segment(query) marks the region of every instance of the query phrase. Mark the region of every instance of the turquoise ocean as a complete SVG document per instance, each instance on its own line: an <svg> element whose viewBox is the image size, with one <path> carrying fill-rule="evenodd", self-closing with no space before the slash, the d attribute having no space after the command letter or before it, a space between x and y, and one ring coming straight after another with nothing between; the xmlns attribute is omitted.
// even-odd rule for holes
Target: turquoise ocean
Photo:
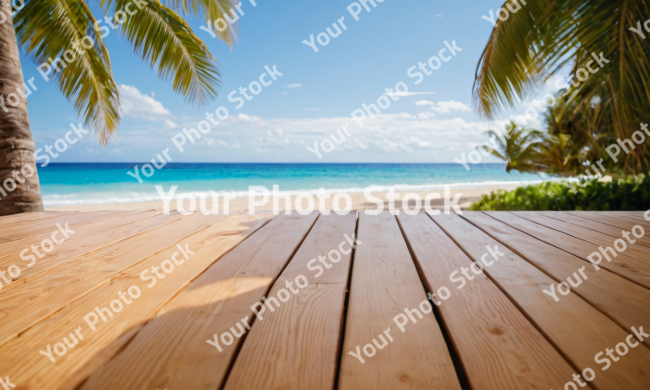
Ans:
<svg viewBox="0 0 650 390"><path fill-rule="evenodd" d="M143 184L126 172L133 172L135 164L142 168L142 163L53 163L45 167L38 167L44 203L46 207L94 204L160 201L156 186L160 185L166 193L174 185L178 186L177 193L190 192L197 194L213 191L219 193L233 193L237 196L247 196L249 186L264 186L270 190L278 184L280 192L293 193L304 191L316 193L322 187L328 192L363 192L365 188L371 187L378 192L393 187L398 191L425 190L441 190L445 184L453 187L467 189L485 185L495 185L507 183L524 185L538 183L543 180L539 175L524 174L514 171L508 174L504 164L471 164L469 172L459 163L415 164L312 164L292 163L282 164L250 163L170 163L148 178L141 174Z"/></svg>

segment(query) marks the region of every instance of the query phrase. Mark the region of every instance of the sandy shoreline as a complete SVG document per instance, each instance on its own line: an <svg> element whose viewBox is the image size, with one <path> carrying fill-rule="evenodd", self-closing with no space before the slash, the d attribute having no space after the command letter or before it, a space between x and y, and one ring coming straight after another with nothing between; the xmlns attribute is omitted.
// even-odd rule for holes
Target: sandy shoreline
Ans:
<svg viewBox="0 0 650 390"><path fill-rule="evenodd" d="M112 210L163 210L164 205L162 201L148 202L120 203L84 205L67 206L45 207L45 211L89 211ZM497 190L513 190L522 184L501 184L497 185L476 187L471 189L451 189L451 194L450 199L454 198L455 194L462 193L461 198L458 204L462 209L466 209L470 206L472 202L478 201L484 195ZM439 193L442 199L435 199L431 201L431 208L440 209L444 208L444 195L443 190L422 190L420 191L399 191L400 197L395 203L396 208L400 209L402 205L401 199L407 193L417 193L423 200L428 193ZM348 193L352 200L352 210L362 210L368 208L375 209L376 205L365 198L363 193ZM229 203L231 213L249 209L248 198L246 197L231 199ZM387 192L373 192L372 195L384 200L385 210L389 206L386 197ZM271 199L266 205L256 207L256 211L272 210L273 206ZM327 209L333 209L331 198L324 203ZM176 201L172 201L170 205L172 210L176 210ZM285 201L279 201L280 209L284 209ZM295 195L293 195L291 204L295 205ZM219 211L221 212L223 208L220 200ZM207 202L207 207L212 208L211 202ZM413 200L409 204L414 205ZM340 205L344 205L343 200Z"/></svg>

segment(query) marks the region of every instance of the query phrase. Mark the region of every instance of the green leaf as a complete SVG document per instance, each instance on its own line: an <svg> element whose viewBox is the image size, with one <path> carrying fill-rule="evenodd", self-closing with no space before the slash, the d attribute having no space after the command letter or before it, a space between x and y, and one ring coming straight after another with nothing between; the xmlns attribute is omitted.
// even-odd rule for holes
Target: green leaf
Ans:
<svg viewBox="0 0 650 390"><path fill-rule="evenodd" d="M156 0L151 0L133 15L128 17L119 30L133 46L136 53L141 56L152 68L156 68L161 78L172 81L174 91L184 96L187 101L196 103L202 106L207 104L209 100L217 96L216 88L220 85L218 68L215 60L204 43L195 35L187 23L179 15ZM125 0L114 0L117 9L121 9L129 2ZM113 1L109 0L109 8Z"/></svg>
<svg viewBox="0 0 650 390"><path fill-rule="evenodd" d="M650 15L650 3L646 0L527 0L518 12L510 12L506 21L498 20L494 28L477 66L474 87L474 102L479 112L490 119L504 109L513 106L542 83L557 75L568 65L572 66L571 76L576 82L588 75L577 87L572 86L567 97L567 107L579 108L590 104L593 97L602 97L604 111L598 115L607 115L611 128L600 127L600 131L613 133L618 138L630 138L641 122L647 122L647 103L650 99L650 45L637 34L629 30L640 21L642 26ZM623 170L635 173L647 171L649 164L647 145L643 145L632 152ZM512 7L516 0L508 0L502 7ZM594 57L601 58L601 52L606 62L599 65ZM588 65L597 71L590 73L586 71Z"/></svg>
<svg viewBox="0 0 650 390"><path fill-rule="evenodd" d="M60 72L53 69L51 77L58 82L58 86L67 98L74 103L75 111L84 118L85 124L95 132L99 139L101 145L105 145L116 130L120 121L118 89L112 74L108 52L103 43L101 36L97 34L93 27L95 21L86 4L80 0L41 0L28 2L16 15L14 21L18 42L39 65L66 55L72 61L61 63L57 62Z"/></svg>

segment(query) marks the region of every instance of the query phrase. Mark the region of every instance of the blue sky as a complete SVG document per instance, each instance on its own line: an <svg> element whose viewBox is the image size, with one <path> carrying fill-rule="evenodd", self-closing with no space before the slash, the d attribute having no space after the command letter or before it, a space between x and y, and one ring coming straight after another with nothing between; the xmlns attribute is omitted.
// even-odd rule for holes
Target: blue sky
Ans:
<svg viewBox="0 0 650 390"><path fill-rule="evenodd" d="M162 80L134 54L131 47L113 30L105 39L111 58L115 79L120 88L124 115L116 136L102 149L93 135L87 135L53 161L60 162L146 162L167 147L174 162L450 162L473 150L486 139L482 133L489 128L500 129L510 113L505 113L490 124L472 111L471 91L477 62L493 26L481 17L502 6L502 1L385 0L369 12L362 10L356 22L347 8L352 2L348 0L315 1L309 0L287 2L258 0L256 8L246 0L242 3L238 40L232 49L199 27L207 25L202 18L190 18L190 25L218 60L223 83L218 98L200 110L172 91L171 83ZM28 99L31 125L37 148L52 144L70 130L70 123L80 122L71 106L52 81L46 82L37 71L33 61L23 54L22 61L25 81L34 76L37 89ZM228 110L230 118L180 154L170 139L184 128L191 128L221 105ZM364 104L376 103L387 88L394 88L399 81L407 85L410 96L402 96L373 119L367 119L360 128L350 115ZM284 74L239 109L227 99L229 93L254 81L264 72L265 64ZM427 60L446 47L444 40L463 49L417 85L406 73L409 68ZM301 42L322 32L343 16L347 30L317 52ZM318 155L306 149L328 138L347 123L350 134L333 152ZM99 8L95 3L92 8L99 16ZM495 161L484 157L483 162Z"/></svg>

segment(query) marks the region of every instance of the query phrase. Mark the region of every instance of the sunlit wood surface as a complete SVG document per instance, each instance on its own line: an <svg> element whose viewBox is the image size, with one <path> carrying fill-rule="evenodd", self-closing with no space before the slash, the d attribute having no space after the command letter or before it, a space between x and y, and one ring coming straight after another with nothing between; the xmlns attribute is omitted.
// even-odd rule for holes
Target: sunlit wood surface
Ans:
<svg viewBox="0 0 650 390"><path fill-rule="evenodd" d="M641 212L465 212L461 215L397 214L281 214L185 215L155 211L105 211L97 212L46 212L0 217L0 378L14 384L16 389L170 389L272 389L481 389L564 389L568 381L581 389L650 389L650 337L639 343L632 328L650 333L650 224ZM59 244L52 242L52 234L67 224L70 232ZM575 380L576 375L591 367L596 376L592 381ZM611 258L592 263L604 250ZM401 316L407 322L401 331L395 319ZM612 363L605 371L604 357Z"/></svg>

